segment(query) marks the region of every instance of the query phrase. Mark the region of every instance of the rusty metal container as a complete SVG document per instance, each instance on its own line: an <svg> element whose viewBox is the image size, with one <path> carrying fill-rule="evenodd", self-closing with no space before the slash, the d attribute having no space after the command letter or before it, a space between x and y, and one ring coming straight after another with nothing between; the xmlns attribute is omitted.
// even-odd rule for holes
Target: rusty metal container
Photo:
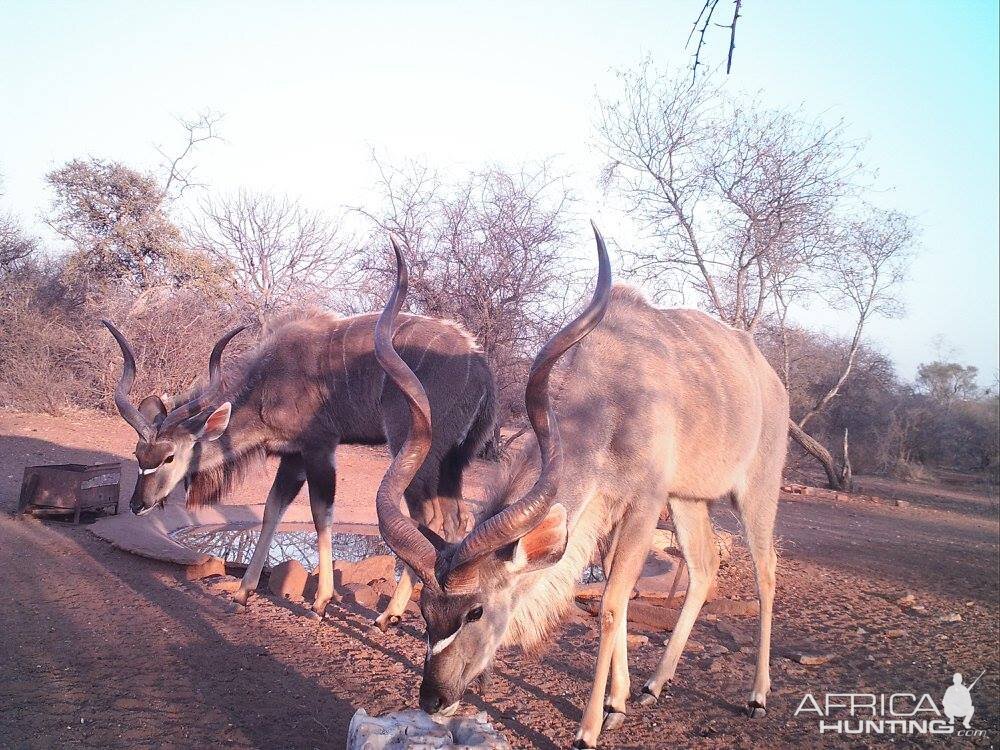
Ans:
<svg viewBox="0 0 1000 750"><path fill-rule="evenodd" d="M57 514L74 513L74 523L79 523L81 511L111 510L116 514L120 491L121 463L105 463L96 465L66 464L25 467L18 506L18 513Z"/></svg>

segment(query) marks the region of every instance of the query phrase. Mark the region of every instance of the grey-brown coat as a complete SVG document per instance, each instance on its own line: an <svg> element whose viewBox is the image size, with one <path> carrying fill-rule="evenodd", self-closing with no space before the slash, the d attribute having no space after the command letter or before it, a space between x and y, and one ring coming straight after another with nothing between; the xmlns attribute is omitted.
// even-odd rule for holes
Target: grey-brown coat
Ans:
<svg viewBox="0 0 1000 750"><path fill-rule="evenodd" d="M453 711L473 678L487 669L497 648L505 643L529 647L544 638L569 605L584 566L600 552L608 578L600 618L600 640L594 683L577 738L577 747L595 747L601 731L621 724L630 687L627 663L626 621L629 597L647 556L658 517L668 504L691 577L685 601L661 663L638 697L639 703L652 704L676 668L682 650L719 565L708 509L712 500L729 497L741 516L755 565L761 609L756 674L748 705L752 715L762 715L769 684L769 646L776 560L773 545L773 529L787 438L788 400L782 383L748 336L693 310L656 310L631 289L603 287L606 253L598 234L603 276L590 308L589 334L563 360L557 378L558 392L550 412L545 388L530 389L539 445L519 461L512 476L494 491L495 503L459 545L437 543L432 563L412 563L426 577L420 605L428 628L428 652L420 694L422 707L429 712ZM548 484L545 504L524 504L536 491L528 489L534 450L540 455L539 481ZM525 518L515 534L501 534L499 518ZM390 544L408 541L400 534ZM411 558L425 553L410 549Z"/></svg>
<svg viewBox="0 0 1000 750"><path fill-rule="evenodd" d="M319 538L320 574L314 609L322 614L332 593L332 559L330 533L335 487L335 449L340 444L388 444L394 453L403 442L410 423L401 393L385 376L373 355L374 314L343 318L327 314L309 314L280 323L252 350L218 376L216 385L201 383L179 400L150 395L139 406L139 422L119 400L121 411L141 435L136 451L141 473L130 505L135 513L144 513L160 504L181 480L190 481L189 504L214 503L248 467L269 455L280 457L278 470L267 499L261 536L235 599L244 603L258 584L272 537L283 513L304 483L308 483L313 516ZM420 523L439 526L449 538L459 533L463 525L460 507L463 470L492 434L495 404L493 379L488 363L472 337L454 322L405 315L396 336L396 344L427 390L434 419L432 447L405 496L409 511ZM401 613L410 593L410 575L406 574L378 624L384 626ZM128 364L133 359L126 340L114 330Z"/></svg>

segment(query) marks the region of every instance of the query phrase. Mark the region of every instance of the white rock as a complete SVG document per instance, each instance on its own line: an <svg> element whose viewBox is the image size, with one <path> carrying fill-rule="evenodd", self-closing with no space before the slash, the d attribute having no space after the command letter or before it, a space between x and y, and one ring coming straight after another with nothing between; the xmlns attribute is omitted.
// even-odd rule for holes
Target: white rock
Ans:
<svg viewBox="0 0 1000 750"><path fill-rule="evenodd" d="M353 717L348 730L346 750L451 750L459 748L463 750L510 750L510 745L488 722L484 712L473 717L463 716L432 718L422 711L412 710L388 714L380 717L369 716L363 709L359 709Z"/></svg>

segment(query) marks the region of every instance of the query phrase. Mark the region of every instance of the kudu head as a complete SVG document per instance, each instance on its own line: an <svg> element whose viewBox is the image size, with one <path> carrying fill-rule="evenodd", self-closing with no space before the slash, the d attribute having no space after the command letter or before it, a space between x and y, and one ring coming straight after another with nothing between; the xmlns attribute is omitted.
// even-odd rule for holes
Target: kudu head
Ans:
<svg viewBox="0 0 1000 750"><path fill-rule="evenodd" d="M130 503L133 513L143 515L162 504L173 489L187 477L197 443L218 440L228 427L231 411L230 402L219 402L221 386L221 359L223 351L230 340L245 329L245 325L231 330L219 339L212 351L209 362L209 384L191 399L176 405L157 395L148 396L136 408L129 400L128 395L135 378L136 370L134 351L125 336L109 321L102 320L121 347L124 360L122 375L115 392L115 403L122 416L139 434L135 455L139 465L139 475Z"/></svg>
<svg viewBox="0 0 1000 750"><path fill-rule="evenodd" d="M391 463L379 489L376 502L380 530L386 543L423 580L420 607L427 629L428 648L420 692L420 707L428 713L453 713L470 683L488 668L505 635L515 605L518 578L559 562L566 549L569 531L565 506L554 502L563 465L559 432L549 401L548 387L551 370L559 358L600 323L607 308L611 287L611 269L604 241L594 226L600 264L597 290L586 309L545 344L532 363L525 394L526 409L540 449L541 467L534 485L518 499L510 498L493 516L482 518L463 540L450 544L399 511L400 498L428 453L432 441L428 401L419 380L393 349L392 340L396 318L406 293L407 272L397 239L391 238L397 261L397 284L376 325L375 354L383 369L408 400L412 421L410 435Z"/></svg>

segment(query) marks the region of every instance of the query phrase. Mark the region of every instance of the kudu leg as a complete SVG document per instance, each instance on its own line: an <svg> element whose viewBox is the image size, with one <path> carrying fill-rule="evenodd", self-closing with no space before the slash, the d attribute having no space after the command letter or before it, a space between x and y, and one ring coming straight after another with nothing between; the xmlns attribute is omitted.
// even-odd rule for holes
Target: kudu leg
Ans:
<svg viewBox="0 0 1000 750"><path fill-rule="evenodd" d="M689 583L684 603L664 654L654 674L645 684L637 700L642 706L655 703L661 692L664 684L674 676L682 651L714 581L720 561L709 514L708 502L671 498L669 502L678 540L688 568Z"/></svg>
<svg viewBox="0 0 1000 750"><path fill-rule="evenodd" d="M748 715L752 718L765 716L766 698L770 688L769 662L776 568L777 560L773 542L773 531L780 480L780 474L775 471L776 480L766 483L764 488L756 486L735 499L742 518L748 545L754 562L760 609L756 667L752 690L747 705Z"/></svg>
<svg viewBox="0 0 1000 750"><path fill-rule="evenodd" d="M466 446L453 448L446 453L439 463L437 495L433 501L437 518L431 520L431 526L436 529L440 528L445 539L452 541L458 541L468 533L474 524L474 519L463 503L463 471L468 465Z"/></svg>
<svg viewBox="0 0 1000 750"><path fill-rule="evenodd" d="M612 660L621 640L627 645L625 634L629 598L643 567L651 542L657 518L648 514L636 513L623 517L618 530L619 542L615 547L613 563L603 597L600 618L601 627L600 642L593 686L574 744L575 748L595 748L605 720L604 701ZM611 719L608 729L621 724L621 719Z"/></svg>
<svg viewBox="0 0 1000 750"><path fill-rule="evenodd" d="M298 493L305 480L301 458L297 456L283 456L280 461L274 481L267 497L263 516L261 532L238 590L234 593L233 598L238 604L246 605L252 592L255 591L268 558L268 553L275 532L287 507Z"/></svg>
<svg viewBox="0 0 1000 750"><path fill-rule="evenodd" d="M415 576L409 566L404 565L401 576L394 590L390 600L385 610L379 614L375 621L376 626L383 632L387 632L389 627L398 623L410 599L413 589Z"/></svg>
<svg viewBox="0 0 1000 750"><path fill-rule="evenodd" d="M610 687L604 706L605 714L603 731L609 731L618 727L623 721L630 689L630 680L628 666L627 641L627 619L622 619L619 631L615 638L615 644L612 654L610 673ZM602 565L606 580L613 568L618 541L618 529L616 529L602 553Z"/></svg>
<svg viewBox="0 0 1000 750"><path fill-rule="evenodd" d="M441 518L435 489L438 485L438 475L432 469L437 465L428 459L404 495L409 514L421 524L437 531L441 530ZM404 565L400 579L397 583L386 609L376 617L375 624L383 632L387 632L390 627L399 623L411 596L417 577L408 566Z"/></svg>
<svg viewBox="0 0 1000 750"><path fill-rule="evenodd" d="M325 615L326 608L333 594L332 543L331 533L336 481L335 465L332 454L311 460L307 463L306 470L309 489L311 510L318 541L319 571L317 589L312 609L320 618Z"/></svg>

